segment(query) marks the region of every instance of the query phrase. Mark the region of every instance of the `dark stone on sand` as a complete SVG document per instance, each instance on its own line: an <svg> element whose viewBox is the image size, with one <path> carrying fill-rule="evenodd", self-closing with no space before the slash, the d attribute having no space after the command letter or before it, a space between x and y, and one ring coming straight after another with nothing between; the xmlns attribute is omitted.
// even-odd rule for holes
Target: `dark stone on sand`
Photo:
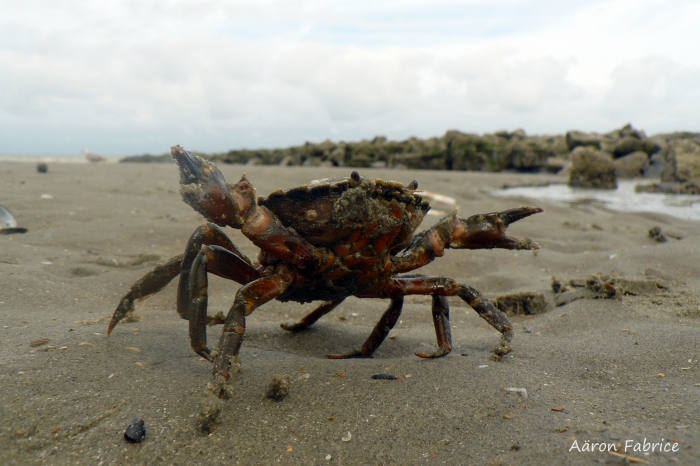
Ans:
<svg viewBox="0 0 700 466"><path fill-rule="evenodd" d="M139 418L134 418L130 424L127 427L124 433L124 438L128 441L134 443L139 443L145 438L146 434L146 429L145 424L143 419Z"/></svg>
<svg viewBox="0 0 700 466"><path fill-rule="evenodd" d="M660 243L667 242L668 238L664 235L662 230L660 227L656 226L656 227L651 228L648 232L649 237L655 241Z"/></svg>
<svg viewBox="0 0 700 466"><path fill-rule="evenodd" d="M48 171L48 166L46 163L42 162L41 162L37 164L36 168L38 173L47 173Z"/></svg>
<svg viewBox="0 0 700 466"><path fill-rule="evenodd" d="M388 374L376 374L371 377L374 380L399 380L399 377L394 375Z"/></svg>

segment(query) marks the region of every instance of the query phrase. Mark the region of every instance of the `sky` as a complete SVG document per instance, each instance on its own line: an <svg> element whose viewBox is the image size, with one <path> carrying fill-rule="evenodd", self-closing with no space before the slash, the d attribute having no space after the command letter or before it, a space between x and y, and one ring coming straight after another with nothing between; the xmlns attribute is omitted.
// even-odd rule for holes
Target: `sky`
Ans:
<svg viewBox="0 0 700 466"><path fill-rule="evenodd" d="M231 149L284 147L325 140L357 141L383 135L391 139L440 136L450 129L476 133L522 128L529 134L560 134L572 129L605 132L629 123L651 134L681 130L700 132L700 3L696 0L471 0L237 1L215 0L0 0L0 154L79 154L85 149L101 155L161 154L177 143L192 151L219 152Z"/></svg>

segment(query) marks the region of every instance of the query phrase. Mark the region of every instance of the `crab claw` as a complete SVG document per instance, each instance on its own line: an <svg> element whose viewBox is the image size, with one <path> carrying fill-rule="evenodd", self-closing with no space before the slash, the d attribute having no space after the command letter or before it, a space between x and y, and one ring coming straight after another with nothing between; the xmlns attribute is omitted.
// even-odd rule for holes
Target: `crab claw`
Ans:
<svg viewBox="0 0 700 466"><path fill-rule="evenodd" d="M210 221L220 226L230 226L239 228L242 224L240 209L249 207L247 199L239 195L240 199L236 199L226 183L223 175L217 167L212 163L186 151L181 146L177 145L171 148L171 155L178 164L180 171L181 194L184 201ZM248 183L244 179L240 181Z"/></svg>
<svg viewBox="0 0 700 466"><path fill-rule="evenodd" d="M506 235L506 229L510 224L534 214L543 212L543 209L538 207L525 206L505 211L474 215L466 219L458 218L454 225L452 240L449 244L449 248L470 249L485 249L494 248L535 250L541 248L538 244L529 238L516 238Z"/></svg>

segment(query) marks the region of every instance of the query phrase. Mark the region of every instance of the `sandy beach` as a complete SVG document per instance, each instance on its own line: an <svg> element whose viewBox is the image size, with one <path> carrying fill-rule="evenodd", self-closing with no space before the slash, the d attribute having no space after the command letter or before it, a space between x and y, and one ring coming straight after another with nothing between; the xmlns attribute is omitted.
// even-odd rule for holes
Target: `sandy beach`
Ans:
<svg viewBox="0 0 700 466"><path fill-rule="evenodd" d="M462 217L525 205L538 205L546 211L510 226L512 235L531 237L541 245L540 251L451 250L420 272L447 276L480 289L489 299L515 292L542 292L550 303L545 314L510 317L515 327L514 351L496 363L490 357L500 335L459 299L450 299L454 350L447 357L424 361L412 353L431 350L435 343L429 297L408 297L399 323L372 359L328 360L325 355L359 347L388 305L386 301L350 298L306 332L292 334L280 328L280 323L296 321L316 306L271 301L250 316L241 352L242 366L233 383L235 391L211 435L201 434L195 421L212 368L191 350L187 323L175 312L176 280L158 294L137 305L138 322L122 323L107 337L108 320L127 289L157 263L182 252L191 232L205 221L179 198L177 167L173 164L49 164L48 174L37 173L35 163L0 162L0 204L10 209L27 234L0 235L0 465L221 465L242 464L339 465L444 464L454 465L617 464L700 464L700 238L698 223L658 214L612 212L585 202L569 206L490 194L502 186L567 180L550 175L366 169L362 175L408 182L416 178L421 188L455 198ZM597 273L658 285L617 299L581 299L556 307L551 278L580 280ZM270 167L224 165L219 167L231 183L245 172L260 194L330 176L350 176L350 168ZM210 281L209 314L228 310L240 285L214 277ZM289 396L277 403L264 396L275 375L291 376ZM139 444L129 444L123 438L124 429L135 416L144 419L148 436ZM257 249L237 230L226 231L248 257L257 257ZM666 243L656 243L647 232L657 226L670 235ZM670 451L643 452L644 442L670 445ZM618 450L588 452L584 446L602 443ZM217 342L221 327L209 327L209 342ZM372 380L374 374L400 375L399 380ZM427 216L421 230L441 217ZM451 207L433 203L433 209L449 212ZM50 340L41 346L30 345L41 338Z"/></svg>

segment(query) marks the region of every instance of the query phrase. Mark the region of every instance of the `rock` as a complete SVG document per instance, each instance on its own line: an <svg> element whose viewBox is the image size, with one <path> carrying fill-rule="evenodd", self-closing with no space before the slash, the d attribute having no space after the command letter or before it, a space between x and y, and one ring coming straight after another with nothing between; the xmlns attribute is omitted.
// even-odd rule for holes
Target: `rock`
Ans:
<svg viewBox="0 0 700 466"><path fill-rule="evenodd" d="M641 140L631 136L626 136L615 143L613 150L613 157L618 158L634 152L643 151L645 147L644 143Z"/></svg>
<svg viewBox="0 0 700 466"><path fill-rule="evenodd" d="M635 186L635 192L661 193L670 194L687 194L700 195L700 184L693 182L680 183L676 182L664 182L660 183L655 183Z"/></svg>
<svg viewBox="0 0 700 466"><path fill-rule="evenodd" d="M545 163L545 171L552 173L560 173L564 170L571 165L571 161L555 156L551 156L553 157L548 157Z"/></svg>
<svg viewBox="0 0 700 466"><path fill-rule="evenodd" d="M47 173L48 171L48 167L47 163L43 162L41 162L37 164L36 168L38 173Z"/></svg>
<svg viewBox="0 0 700 466"><path fill-rule="evenodd" d="M645 167L648 161L649 157L646 152L640 151L636 151L614 160L615 170L616 176L620 178L633 178L642 176Z"/></svg>
<svg viewBox="0 0 700 466"><path fill-rule="evenodd" d="M350 167L370 168L372 161L370 157L364 154L355 154L351 159L347 161L346 165Z"/></svg>
<svg viewBox="0 0 700 466"><path fill-rule="evenodd" d="M575 149L572 155L572 166L569 181L569 185L573 187L604 189L617 189L615 170L615 166L609 154L605 152L598 151L584 147L580 147Z"/></svg>
<svg viewBox="0 0 700 466"><path fill-rule="evenodd" d="M570 151L573 151L578 146L591 147L597 149L601 149L601 142L615 143L611 137L594 133L585 133L577 131L570 131L566 133L566 143Z"/></svg>
<svg viewBox="0 0 700 466"><path fill-rule="evenodd" d="M694 139L677 139L669 141L669 149L666 154L664 168L661 174L661 181L666 182L675 182L700 181L700 143Z"/></svg>
<svg viewBox="0 0 700 466"><path fill-rule="evenodd" d="M511 140L506 146L504 150L504 156L507 161L507 168L530 172L538 170L545 165L546 160L551 154L548 148L541 146L533 137L526 140Z"/></svg>

